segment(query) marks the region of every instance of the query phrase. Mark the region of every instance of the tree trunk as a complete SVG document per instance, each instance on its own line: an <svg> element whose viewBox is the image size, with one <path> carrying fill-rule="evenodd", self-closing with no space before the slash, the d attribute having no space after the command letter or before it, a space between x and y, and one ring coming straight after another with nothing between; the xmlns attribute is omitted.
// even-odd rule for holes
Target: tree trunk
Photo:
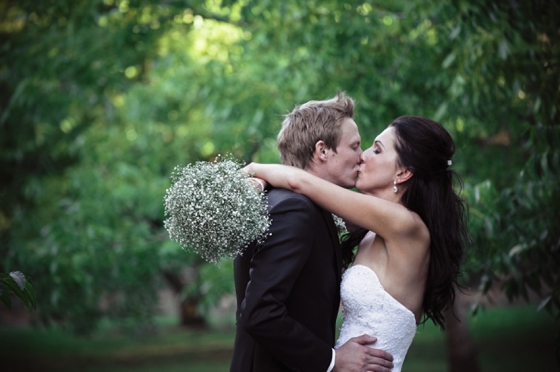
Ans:
<svg viewBox="0 0 560 372"><path fill-rule="evenodd" d="M466 304L461 300L461 296L459 293L453 307L453 312L451 309L446 311L445 318L446 334L448 354L448 363L450 372L480 372L480 367L478 359L478 353L475 345L469 331L466 314Z"/></svg>
<svg viewBox="0 0 560 372"><path fill-rule="evenodd" d="M204 317L198 314L198 305L201 299L200 294L183 299L179 304L180 326L188 328L203 329L207 327L207 323ZM163 271L162 274L176 295L180 296L184 288L187 284L181 277L181 276L169 271Z"/></svg>
<svg viewBox="0 0 560 372"><path fill-rule="evenodd" d="M180 303L180 308L181 326L183 327L199 329L203 329L207 327L207 323L204 317L200 316L197 310L198 308L199 298L187 298Z"/></svg>

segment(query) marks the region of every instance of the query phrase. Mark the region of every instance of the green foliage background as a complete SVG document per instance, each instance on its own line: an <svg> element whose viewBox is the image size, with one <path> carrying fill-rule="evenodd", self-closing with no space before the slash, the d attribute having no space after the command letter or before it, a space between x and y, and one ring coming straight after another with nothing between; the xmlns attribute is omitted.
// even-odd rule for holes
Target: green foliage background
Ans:
<svg viewBox="0 0 560 372"><path fill-rule="evenodd" d="M454 137L459 148L452 165L464 177L464 196L470 204L470 220L474 243L465 267L469 279L486 290L498 279L509 298L526 297L530 288L541 294L542 306L558 316L560 288L560 214L559 201L560 5L552 1L416 0L412 1L258 0L131 0L59 1L0 0L0 272L19 270L32 277L41 321L69 325L78 331L89 332L101 317L149 322L155 310L157 289L163 286L161 271L193 269L198 273L189 282L183 296L202 298L199 309L202 314L224 294L233 291L231 261L215 268L169 241L163 227L163 199L174 165L212 159L219 153L230 153L245 161L278 162L275 140L283 115L301 102L332 97L341 89L357 100L357 118L365 148L392 119L402 115L423 115L440 121Z"/></svg>

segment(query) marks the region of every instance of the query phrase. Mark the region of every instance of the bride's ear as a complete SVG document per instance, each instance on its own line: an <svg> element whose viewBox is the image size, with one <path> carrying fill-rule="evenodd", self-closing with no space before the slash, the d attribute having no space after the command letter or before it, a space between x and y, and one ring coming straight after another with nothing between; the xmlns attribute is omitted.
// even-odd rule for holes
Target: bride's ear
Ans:
<svg viewBox="0 0 560 372"><path fill-rule="evenodd" d="M396 181L397 179L397 184L400 184L405 182L409 180L413 175L413 173L407 168L401 167L397 173Z"/></svg>

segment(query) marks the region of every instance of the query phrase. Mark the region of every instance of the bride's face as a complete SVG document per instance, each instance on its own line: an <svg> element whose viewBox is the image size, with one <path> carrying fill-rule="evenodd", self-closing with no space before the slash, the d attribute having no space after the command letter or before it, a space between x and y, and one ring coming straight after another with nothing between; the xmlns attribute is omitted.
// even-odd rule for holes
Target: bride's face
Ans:
<svg viewBox="0 0 560 372"><path fill-rule="evenodd" d="M396 135L394 127L389 127L380 134L376 138L372 146L363 152L361 156L362 164L360 165L356 188L363 193L374 194L378 194L385 190L392 190L393 186L393 182L396 178L397 172L397 161L398 157L395 148Z"/></svg>

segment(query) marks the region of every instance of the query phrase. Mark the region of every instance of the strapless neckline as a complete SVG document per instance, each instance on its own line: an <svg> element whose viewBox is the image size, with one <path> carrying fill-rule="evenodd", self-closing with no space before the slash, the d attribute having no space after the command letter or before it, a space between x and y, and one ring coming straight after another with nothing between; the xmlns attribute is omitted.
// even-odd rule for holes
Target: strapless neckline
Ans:
<svg viewBox="0 0 560 372"><path fill-rule="evenodd" d="M406 311L413 317L415 325L416 323L416 318L413 312L396 299L390 294L387 292L381 283L375 271L368 266L361 264L356 264L347 269L346 272L354 268L364 268L366 272L369 272L376 282L383 290L387 295L389 299L393 299L392 300L395 304L396 305Z"/></svg>

